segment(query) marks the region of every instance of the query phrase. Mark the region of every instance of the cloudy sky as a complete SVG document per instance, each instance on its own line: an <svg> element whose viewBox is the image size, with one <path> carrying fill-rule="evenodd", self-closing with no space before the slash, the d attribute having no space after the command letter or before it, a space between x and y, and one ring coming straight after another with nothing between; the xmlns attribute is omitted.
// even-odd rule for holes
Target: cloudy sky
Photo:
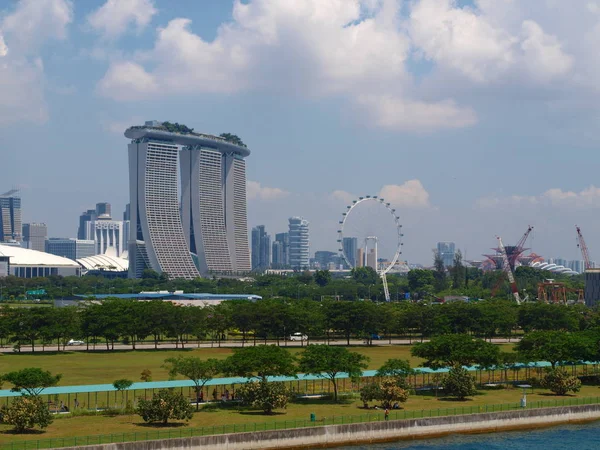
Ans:
<svg viewBox="0 0 600 450"><path fill-rule="evenodd" d="M125 127L152 119L176 121L207 133L233 132L243 138L253 153L248 159L249 226L265 223L270 233L286 230L289 215L302 215L311 222L311 250L336 249L336 228L347 203L359 195L382 195L395 206L404 226L406 259L427 264L436 241L453 240L473 260L494 245L497 233L508 243L517 240L530 224L535 226L533 250L548 257L579 258L574 225L581 225L593 258L600 259L600 190L599 186L600 0L197 0L0 0L0 190L22 187L24 221L46 221L51 236L75 236L79 212L101 201L110 201L119 215L128 199Z"/></svg>

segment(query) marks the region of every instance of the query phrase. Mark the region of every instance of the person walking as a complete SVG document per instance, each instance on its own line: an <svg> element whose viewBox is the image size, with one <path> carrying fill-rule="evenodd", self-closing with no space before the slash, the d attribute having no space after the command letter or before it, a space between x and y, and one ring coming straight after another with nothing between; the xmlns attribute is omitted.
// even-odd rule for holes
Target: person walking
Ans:
<svg viewBox="0 0 600 450"><path fill-rule="evenodd" d="M384 414L385 419L386 421L389 420L389 409L386 407Z"/></svg>

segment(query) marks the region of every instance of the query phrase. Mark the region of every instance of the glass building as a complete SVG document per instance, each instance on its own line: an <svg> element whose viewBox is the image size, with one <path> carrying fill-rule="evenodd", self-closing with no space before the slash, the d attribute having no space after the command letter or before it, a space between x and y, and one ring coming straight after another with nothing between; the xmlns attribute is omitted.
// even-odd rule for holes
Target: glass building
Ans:
<svg viewBox="0 0 600 450"><path fill-rule="evenodd" d="M289 263L292 269L297 270L301 270L308 269L310 264L309 243L309 222L301 217L289 217Z"/></svg>
<svg viewBox="0 0 600 450"><path fill-rule="evenodd" d="M0 242L11 242L11 241L20 243L22 239L21 202L18 189L14 189L0 195Z"/></svg>
<svg viewBox="0 0 600 450"><path fill-rule="evenodd" d="M440 256L443 261L445 267L449 267L453 266L454 262L455 250L455 242L437 242L437 252Z"/></svg>

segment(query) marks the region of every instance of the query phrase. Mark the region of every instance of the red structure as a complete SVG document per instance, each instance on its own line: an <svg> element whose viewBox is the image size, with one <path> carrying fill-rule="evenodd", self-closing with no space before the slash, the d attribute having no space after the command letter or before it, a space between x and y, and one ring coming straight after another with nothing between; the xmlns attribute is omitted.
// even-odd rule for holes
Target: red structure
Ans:
<svg viewBox="0 0 600 450"><path fill-rule="evenodd" d="M591 264L588 249L583 237L580 227L579 228L576 224L577 238L577 245L580 249L583 257L585 266L585 270L587 270L591 268Z"/></svg>
<svg viewBox="0 0 600 450"><path fill-rule="evenodd" d="M528 249L524 247L526 241L533 229L533 226L528 226L528 228L516 245L512 246L504 246L510 267L513 272L517 261L521 264L527 264L532 261L530 259L532 255L535 259L541 258L539 255L533 254L526 256L521 255ZM487 266L497 270L504 270L504 264L501 248L492 248L496 253L492 255L482 255L486 257ZM526 262L523 260L529 260Z"/></svg>

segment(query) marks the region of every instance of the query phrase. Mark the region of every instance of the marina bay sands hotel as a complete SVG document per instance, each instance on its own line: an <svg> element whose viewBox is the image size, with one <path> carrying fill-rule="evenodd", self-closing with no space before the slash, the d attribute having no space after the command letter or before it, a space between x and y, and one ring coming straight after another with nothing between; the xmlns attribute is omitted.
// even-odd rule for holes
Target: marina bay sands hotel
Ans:
<svg viewBox="0 0 600 450"><path fill-rule="evenodd" d="M182 131L151 120L143 126L134 126L127 129L124 135L132 141L128 146L130 179L130 202L129 277L141 277L146 268L177 278L191 279L213 273L228 274L240 274L251 270L248 240L247 220L245 159L251 152L245 147L216 136L193 132L184 126Z"/></svg>

